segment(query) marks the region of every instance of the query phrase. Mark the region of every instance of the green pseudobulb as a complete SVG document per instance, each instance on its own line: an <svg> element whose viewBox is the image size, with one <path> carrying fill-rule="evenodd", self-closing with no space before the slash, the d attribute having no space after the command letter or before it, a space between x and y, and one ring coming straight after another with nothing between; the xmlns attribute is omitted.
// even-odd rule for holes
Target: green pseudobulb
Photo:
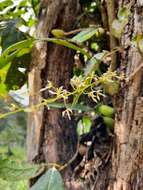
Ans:
<svg viewBox="0 0 143 190"><path fill-rule="evenodd" d="M115 112L114 108L107 105L99 105L98 107L97 105L96 111L100 114L104 116L111 117L113 117Z"/></svg>
<svg viewBox="0 0 143 190"><path fill-rule="evenodd" d="M110 131L112 131L114 127L114 119L113 119L109 117L103 117L104 122Z"/></svg>
<svg viewBox="0 0 143 190"><path fill-rule="evenodd" d="M61 29L53 29L51 32L53 35L54 36L58 38L64 37L65 36L65 32Z"/></svg>

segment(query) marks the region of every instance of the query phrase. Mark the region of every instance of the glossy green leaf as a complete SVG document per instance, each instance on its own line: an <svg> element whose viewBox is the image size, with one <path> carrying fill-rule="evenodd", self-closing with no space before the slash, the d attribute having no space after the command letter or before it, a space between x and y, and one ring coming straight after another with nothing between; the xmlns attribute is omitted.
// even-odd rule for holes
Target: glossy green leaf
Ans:
<svg viewBox="0 0 143 190"><path fill-rule="evenodd" d="M72 38L72 40L73 42L82 43L88 40L95 35L97 35L98 37L99 34L104 32L105 31L101 28L88 28L82 31Z"/></svg>
<svg viewBox="0 0 143 190"><path fill-rule="evenodd" d="M30 53L33 43L33 39L26 39L28 40L24 40L16 43L12 45L5 50L0 57L0 69L4 67L5 65L9 63L16 57L18 56L16 55L19 55L21 51L24 52L24 49L26 50L25 52L28 53L28 48ZM23 53L21 54L23 55Z"/></svg>
<svg viewBox="0 0 143 190"><path fill-rule="evenodd" d="M69 108L73 110L79 111L83 111L88 112L89 111L93 111L94 109L89 107L89 106L84 105L80 104L74 104L76 105L70 104L66 104L66 107L64 103L60 103L56 102L58 103L55 102L53 103L48 103L48 107L51 108L61 108L61 109L65 108Z"/></svg>
<svg viewBox="0 0 143 190"><path fill-rule="evenodd" d="M64 186L62 178L59 172L54 168L50 168L46 173L41 176L38 180L30 189L31 190L64 190Z"/></svg>
<svg viewBox="0 0 143 190"><path fill-rule="evenodd" d="M78 51L82 54L88 56L86 57L91 58L90 54L88 52L82 48L81 48L78 46L74 44L68 40L63 39L49 38L44 38L40 39L36 39L42 41L46 41L60 45L67 47L74 50Z"/></svg>

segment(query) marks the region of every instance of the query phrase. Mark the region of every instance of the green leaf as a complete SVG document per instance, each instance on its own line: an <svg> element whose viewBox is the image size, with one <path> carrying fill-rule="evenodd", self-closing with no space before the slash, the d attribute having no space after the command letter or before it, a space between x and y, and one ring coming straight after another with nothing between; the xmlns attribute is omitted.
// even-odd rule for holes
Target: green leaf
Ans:
<svg viewBox="0 0 143 190"><path fill-rule="evenodd" d="M87 58L91 58L90 54L82 48L81 48L76 45L72 43L68 40L63 39L49 38L40 38L42 39L37 39L39 42L39 40L42 41L46 41L54 43L60 45L67 47L74 50L78 51L82 54L87 56Z"/></svg>
<svg viewBox="0 0 143 190"><path fill-rule="evenodd" d="M92 57L87 63L86 67L84 69L84 76L87 76L91 73L99 68L99 61L94 57Z"/></svg>
<svg viewBox="0 0 143 190"><path fill-rule="evenodd" d="M15 20L7 20L9 21L1 22L0 23L0 32L1 40L2 52L6 49L13 44L25 39L26 37L26 35L17 29L17 22L19 21Z"/></svg>
<svg viewBox="0 0 143 190"><path fill-rule="evenodd" d="M72 105L74 104L66 104L66 107L64 103L61 103L55 102L53 103L48 103L48 107L51 108L61 108L61 109L65 108L69 108L73 110L80 111L84 111L88 112L89 111L93 111L94 109L89 107L89 106L78 104Z"/></svg>
<svg viewBox="0 0 143 190"><path fill-rule="evenodd" d="M24 40L16 43L12 45L5 50L0 57L0 69L4 67L4 66L12 61L15 57L19 56L21 51L22 51L22 56L25 48L27 50L24 52L28 53L28 48L30 53L33 43L33 39L26 39L28 40Z"/></svg>
<svg viewBox="0 0 143 190"><path fill-rule="evenodd" d="M38 180L30 189L31 190L64 190L64 186L62 178L59 172L53 167L54 168L50 168L45 174L41 176Z"/></svg>
<svg viewBox="0 0 143 190"><path fill-rule="evenodd" d="M107 53L107 51L103 51L103 52L95 54L94 57L93 57L88 61L86 66L84 70L84 75L87 76L93 72L99 70L99 65L101 61L102 61L104 57Z"/></svg>
<svg viewBox="0 0 143 190"><path fill-rule="evenodd" d="M12 0L2 0L0 3L0 11L3 11L3 9L13 4Z"/></svg>
<svg viewBox="0 0 143 190"><path fill-rule="evenodd" d="M0 97L3 97L7 95L8 91L7 92L7 87L5 83L6 78L8 70L9 70L10 66L11 65L6 65L4 68L0 69Z"/></svg>
<svg viewBox="0 0 143 190"><path fill-rule="evenodd" d="M36 17L37 16L38 18L39 6L39 0L31 0L31 4L34 11Z"/></svg>
<svg viewBox="0 0 143 190"><path fill-rule="evenodd" d="M79 121L77 125L77 134L80 136L81 135L89 132L91 127L92 123L91 119L87 116L85 116L82 118L83 119Z"/></svg>
<svg viewBox="0 0 143 190"><path fill-rule="evenodd" d="M24 40L16 43L12 45L5 50L4 51L0 57L0 96L4 96L7 95L8 91L9 90L13 90L17 89L22 86L25 82L27 78L27 76L22 73L17 69L20 67L27 69L30 59L30 53L33 43L33 39L27 39L29 40Z"/></svg>
<svg viewBox="0 0 143 190"><path fill-rule="evenodd" d="M24 85L24 84L27 80L27 72L25 73L20 72L19 69L20 68L24 68L26 71L27 69L30 64L31 59L31 55L29 54L25 54L25 55L18 57L14 58L12 62L12 64L10 64L10 67L7 73L5 83L7 87L7 90L14 90L18 89L22 86Z"/></svg>
<svg viewBox="0 0 143 190"><path fill-rule="evenodd" d="M7 160L9 159L0 159L0 178L1 178L8 181L14 181L28 179L34 176L35 175L37 170L38 170L39 166L35 165L31 165L26 163L20 164L16 163L18 162Z"/></svg>
<svg viewBox="0 0 143 190"><path fill-rule="evenodd" d="M88 28L82 31L71 39L73 42L82 43L88 40L95 35L98 36L99 36L99 34L104 32L105 31L101 28L90 28L92 27Z"/></svg>

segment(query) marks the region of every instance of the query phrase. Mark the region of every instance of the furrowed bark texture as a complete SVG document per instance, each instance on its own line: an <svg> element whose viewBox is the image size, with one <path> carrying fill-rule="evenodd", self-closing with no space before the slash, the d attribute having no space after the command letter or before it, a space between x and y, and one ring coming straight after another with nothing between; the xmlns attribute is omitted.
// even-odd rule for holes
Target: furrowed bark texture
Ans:
<svg viewBox="0 0 143 190"><path fill-rule="evenodd" d="M46 106L40 106L39 108L29 114L27 137L28 158L29 162L33 162L38 163L42 162L51 163L57 163L62 165L68 161L71 157L75 149L76 144L74 122L67 119L62 118L62 111L57 109L49 111ZM37 41L33 49L32 58L31 69L29 75L29 85L30 101L30 105L36 105L40 103L42 98L48 99L49 95L47 91L40 93L40 89L45 88L48 80L52 82L56 88L62 86L68 90L69 88L69 81L71 76L72 68L74 57L74 52L67 48L53 44L40 41ZM55 28L59 28L68 31L72 30L75 24L77 14L79 8L78 4L78 0L42 0L39 13L39 22L37 27L36 36L38 38L44 38L49 37L51 29Z"/></svg>
<svg viewBox="0 0 143 190"><path fill-rule="evenodd" d="M120 95L117 99L116 103L117 111L115 127L115 137L114 148L112 156L112 175L110 184L107 189L110 190L143 190L143 82L142 84L143 76L143 71L141 68L134 76L127 86L123 84ZM123 35L121 41L121 46L126 47L125 50L121 55L121 65L120 70L125 73L126 78L130 77L140 66L143 62L143 59L138 50L138 49L130 45L130 40L135 36L143 33L143 0L134 1L134 4L131 9L132 13L129 19L129 22L126 27ZM130 2L125 0L120 2L125 4Z"/></svg>

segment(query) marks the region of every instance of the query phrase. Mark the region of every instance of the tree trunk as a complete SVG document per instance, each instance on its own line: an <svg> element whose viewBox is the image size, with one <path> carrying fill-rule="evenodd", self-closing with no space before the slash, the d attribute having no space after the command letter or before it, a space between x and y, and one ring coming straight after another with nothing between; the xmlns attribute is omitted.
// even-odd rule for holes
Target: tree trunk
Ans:
<svg viewBox="0 0 143 190"><path fill-rule="evenodd" d="M135 36L143 33L143 0L138 1L134 1L131 11L132 11L132 15L130 16L128 25L126 26L124 34L121 40L121 45L127 49L121 54L121 64L120 71L125 73L125 77L131 79L128 84L122 84L121 92L116 103L117 110L115 128L115 139L114 148L112 156L112 171L113 181L109 186L109 190L143 190L143 106L143 85L142 80L143 78L141 65L143 64L142 59L143 59L138 49L128 44L132 39ZM124 4L129 2L124 0Z"/></svg>
<svg viewBox="0 0 143 190"><path fill-rule="evenodd" d="M75 151L76 143L76 136L74 124L74 121L67 118L66 119L62 118L62 111L58 109L50 110L50 112L46 106L41 106L34 110L29 115L27 136L27 140L28 158L29 162L33 162L38 163L42 162L51 163L56 163L62 165L68 161L72 156ZM39 104L43 98L48 99L49 95L47 91L40 92L40 89L45 88L47 84L47 81L51 81L56 88L62 86L66 89L70 88L69 87L69 82L71 77L72 69L74 58L74 52L67 48L53 44L44 42L36 42L36 43L33 49L32 57L32 61L31 68L29 74L29 82L30 106ZM49 36L51 29L56 28L62 29L66 31L70 31L74 28L79 7L77 0L42 0L40 4L39 18L39 22L37 27L36 36L38 38L45 38Z"/></svg>

